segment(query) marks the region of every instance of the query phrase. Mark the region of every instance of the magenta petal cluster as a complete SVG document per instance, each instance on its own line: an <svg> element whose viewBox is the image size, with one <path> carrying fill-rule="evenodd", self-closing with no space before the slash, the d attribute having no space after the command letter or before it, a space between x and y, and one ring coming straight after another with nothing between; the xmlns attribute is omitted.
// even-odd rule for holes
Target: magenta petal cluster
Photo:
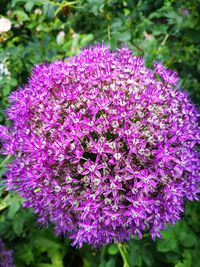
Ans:
<svg viewBox="0 0 200 267"><path fill-rule="evenodd" d="M73 244L79 246L86 243L96 246L113 242L122 242L136 235L141 239L144 232L149 232L154 239L167 224L173 224L180 219L184 210L184 201L198 199L200 177L198 167L200 161L197 146L200 141L200 133L198 125L198 113L185 92L178 89L178 77L176 73L166 68L159 62L154 62L154 69L145 68L144 59L132 55L131 51L125 46L113 52L103 45L98 45L82 50L79 55L69 58L65 61L57 61L36 66L27 84L10 95L11 106L6 113L13 126L0 128L0 133L2 140L2 154L13 155L14 159L8 166L6 184L9 190L15 190L25 199L24 206L33 208L38 215L38 221L42 224L54 223L56 234L68 236L73 239Z"/></svg>
<svg viewBox="0 0 200 267"><path fill-rule="evenodd" d="M14 267L13 258L13 252L11 250L7 250L1 238L0 239L0 267Z"/></svg>

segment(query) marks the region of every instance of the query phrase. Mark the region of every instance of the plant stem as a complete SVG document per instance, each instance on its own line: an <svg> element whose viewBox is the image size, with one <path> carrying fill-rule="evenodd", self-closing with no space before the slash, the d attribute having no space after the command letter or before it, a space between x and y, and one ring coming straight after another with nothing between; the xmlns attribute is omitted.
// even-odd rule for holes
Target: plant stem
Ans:
<svg viewBox="0 0 200 267"><path fill-rule="evenodd" d="M166 34L161 44L161 46L165 45L166 42L169 37L169 34Z"/></svg>
<svg viewBox="0 0 200 267"><path fill-rule="evenodd" d="M169 37L169 35L170 34L166 33L159 47L158 46L158 51L159 53L161 49L165 44Z"/></svg>
<svg viewBox="0 0 200 267"><path fill-rule="evenodd" d="M117 243L117 246L119 250L124 263L123 267L130 267L130 266L126 258L126 257L123 246L121 243Z"/></svg>

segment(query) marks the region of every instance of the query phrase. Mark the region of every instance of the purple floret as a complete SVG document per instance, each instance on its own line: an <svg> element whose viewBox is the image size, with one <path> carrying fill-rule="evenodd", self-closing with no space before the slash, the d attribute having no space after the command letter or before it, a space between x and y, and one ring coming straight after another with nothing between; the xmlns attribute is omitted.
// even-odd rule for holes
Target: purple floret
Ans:
<svg viewBox="0 0 200 267"><path fill-rule="evenodd" d="M13 252L11 250L7 250L1 238L0 239L0 267L14 267L13 258Z"/></svg>
<svg viewBox="0 0 200 267"><path fill-rule="evenodd" d="M197 200L199 191L198 186L200 181L198 166L200 161L197 146L200 142L200 133L198 123L198 113L185 92L178 89L178 77L176 73L168 69L158 62L154 64L154 70L145 67L143 59L132 55L127 46L112 52L105 46L97 45L83 50L79 55L69 58L65 61L56 61L52 63L36 66L27 84L10 95L11 106L6 112L8 117L13 123L11 127L0 127L0 133L3 145L2 154L13 155L14 159L8 166L6 185L8 189L17 191L25 200L24 206L33 208L38 215L38 221L42 224L54 223L56 234L68 236L73 239L73 245L81 246L85 243L97 246L114 242L122 242L130 239L133 234L141 238L144 232L149 232L154 240L168 224L173 224L180 219L183 213L185 199Z"/></svg>

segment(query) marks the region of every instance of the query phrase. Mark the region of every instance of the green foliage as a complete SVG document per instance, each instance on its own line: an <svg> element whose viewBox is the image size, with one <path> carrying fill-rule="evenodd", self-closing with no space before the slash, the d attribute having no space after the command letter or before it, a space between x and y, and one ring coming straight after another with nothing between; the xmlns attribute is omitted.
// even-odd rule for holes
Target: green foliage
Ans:
<svg viewBox="0 0 200 267"><path fill-rule="evenodd" d="M82 47L99 42L108 44L113 49L126 42L136 55L144 56L149 67L155 59L164 61L168 67L176 69L181 77L180 85L190 92L195 103L200 104L200 44L199 40L200 32L200 0L185 1L163 0L82 0L77 1L35 0L1 0L0 15L9 19L12 23L11 30L0 34L0 64L3 64L7 71L3 75L0 71L0 123L8 125L3 112L8 106L8 95L19 85L23 85L26 81L34 64L61 59L77 54ZM152 267L200 267L200 243L198 239L200 228L200 205L196 203L186 203L186 213L182 221L162 232L163 238L152 242L148 234L141 240L134 238L125 244L114 244L95 250L87 246L77 250L71 247L69 239L55 237L51 226L47 230L36 223L36 217L32 210L22 208L23 200L16 194L6 192L0 180L0 236L5 240L7 247L14 250L15 263L17 267L33 266L38 267L82 267ZM0 177L2 177L5 170L5 164L11 159L2 157L2 163L0 163Z"/></svg>

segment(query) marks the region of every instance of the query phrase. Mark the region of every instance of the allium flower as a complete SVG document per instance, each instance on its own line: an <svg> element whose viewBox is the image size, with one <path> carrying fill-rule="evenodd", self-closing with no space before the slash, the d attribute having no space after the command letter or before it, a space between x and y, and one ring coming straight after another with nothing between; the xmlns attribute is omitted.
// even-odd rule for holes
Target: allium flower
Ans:
<svg viewBox="0 0 200 267"><path fill-rule="evenodd" d="M2 240L0 238L0 267L14 267L13 258L13 252L11 250L7 250L5 247L5 246Z"/></svg>
<svg viewBox="0 0 200 267"><path fill-rule="evenodd" d="M65 61L57 61L35 67L28 83L10 96L11 107L7 111L7 116L14 124L9 128L1 126L2 153L16 157L8 167L6 184L8 189L17 191L25 200L24 207L33 207L39 218L38 221L43 224L53 223L57 234L69 235L73 240L73 244L81 247L84 242L97 246L112 242L122 242L130 239L133 234L142 238L143 232L149 232L153 239L170 223L174 224L181 216L184 210L184 201L197 199L199 179L198 165L200 161L196 146L200 141L200 134L198 126L198 114L194 105L190 103L187 94L177 88L177 74L167 69L160 63L156 62L154 70L145 68L143 58L135 57L126 46L112 53L106 46L97 45L83 50L80 54Z"/></svg>
<svg viewBox="0 0 200 267"><path fill-rule="evenodd" d="M6 32L10 30L11 28L11 24L10 20L9 20L6 18L2 18L4 17L0 18L0 35L2 32Z"/></svg>

